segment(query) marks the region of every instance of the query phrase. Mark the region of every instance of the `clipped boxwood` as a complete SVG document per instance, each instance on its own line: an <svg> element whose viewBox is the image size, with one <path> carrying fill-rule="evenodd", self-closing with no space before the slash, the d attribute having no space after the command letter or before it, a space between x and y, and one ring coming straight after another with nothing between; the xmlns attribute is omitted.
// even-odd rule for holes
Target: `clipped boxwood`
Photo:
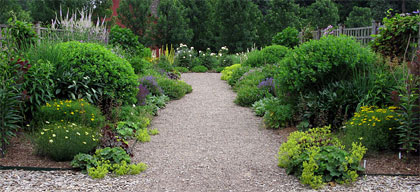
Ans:
<svg viewBox="0 0 420 192"><path fill-rule="evenodd" d="M78 97L76 98L85 97L91 99L96 103L101 99L106 100L123 101L127 103L133 103L137 100L135 98L137 91L137 78L132 67L128 61L119 57L103 46L99 44L91 43L83 43L74 41L59 44L58 47L60 49L62 56L59 63L55 63L56 71L55 76L58 81L56 93L60 98Z"/></svg>
<svg viewBox="0 0 420 192"><path fill-rule="evenodd" d="M166 95L172 99L178 99L182 98L185 94L190 93L192 90L191 86L184 82L179 80L173 80L165 78L162 78L158 80L158 81L159 86L161 87L165 95Z"/></svg>
<svg viewBox="0 0 420 192"><path fill-rule="evenodd" d="M260 51L256 50L251 52L248 54L248 58L245 62L244 65L254 67L259 67L268 64L275 64L285 57L285 56L289 51L290 53L290 49L284 46L280 45L271 45L273 46L268 46L263 49Z"/></svg>

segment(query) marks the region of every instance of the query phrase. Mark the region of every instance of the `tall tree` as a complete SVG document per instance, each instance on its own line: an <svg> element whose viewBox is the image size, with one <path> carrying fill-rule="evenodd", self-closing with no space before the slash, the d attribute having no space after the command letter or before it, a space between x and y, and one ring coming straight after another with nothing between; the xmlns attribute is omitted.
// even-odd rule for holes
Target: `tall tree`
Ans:
<svg viewBox="0 0 420 192"><path fill-rule="evenodd" d="M160 0L158 7L158 16L156 24L153 25L151 33L152 35L154 44L158 46L169 44L177 45L181 43L186 44L190 44L193 37L193 30L189 26L189 20L186 16L185 7L177 0Z"/></svg>
<svg viewBox="0 0 420 192"><path fill-rule="evenodd" d="M335 3L330 0L316 0L316 2L305 8L304 9L304 14L306 21L306 23L308 23L312 26L318 28L325 28L329 25L336 25L339 20L338 8L337 7Z"/></svg>
<svg viewBox="0 0 420 192"><path fill-rule="evenodd" d="M122 2L121 0L119 7L117 11L118 13L118 18L121 22L122 24L131 29L134 33L140 37L139 41L143 44L147 43L146 42L145 33L146 33L147 27L149 24L149 19L151 15L150 10L150 8L151 0L123 0Z"/></svg>
<svg viewBox="0 0 420 192"><path fill-rule="evenodd" d="M251 48L256 40L258 39L257 32L257 28L258 24L261 20L262 16L261 12L258 8L252 1L238 0L218 0L216 4L215 11L215 18L218 23L216 23L217 27L216 28L219 33L218 40L218 47L227 46L230 52L239 52L246 51L247 48Z"/></svg>
<svg viewBox="0 0 420 192"><path fill-rule="evenodd" d="M22 7L22 3L16 0L0 0L0 24L5 24L9 18L15 17L19 20L30 22L32 19L29 12L25 11Z"/></svg>
<svg viewBox="0 0 420 192"><path fill-rule="evenodd" d="M359 27L370 26L372 21L372 14L370 8L354 6L352 11L347 18L347 19L345 22L346 27Z"/></svg>
<svg viewBox="0 0 420 192"><path fill-rule="evenodd" d="M193 36L190 45L194 47L199 50L204 50L207 48L211 47L213 34L209 26L211 25L212 21L212 7L211 2L207 1L185 0L181 0L182 5L185 7L185 17L190 19L189 28L191 28L193 32Z"/></svg>
<svg viewBox="0 0 420 192"><path fill-rule="evenodd" d="M269 27L269 38L271 41L271 37L280 32L284 29L288 27L291 27L300 28L299 8L298 4L296 4L294 0L271 0L269 4L271 8L268 12L267 16L266 17L267 23Z"/></svg>

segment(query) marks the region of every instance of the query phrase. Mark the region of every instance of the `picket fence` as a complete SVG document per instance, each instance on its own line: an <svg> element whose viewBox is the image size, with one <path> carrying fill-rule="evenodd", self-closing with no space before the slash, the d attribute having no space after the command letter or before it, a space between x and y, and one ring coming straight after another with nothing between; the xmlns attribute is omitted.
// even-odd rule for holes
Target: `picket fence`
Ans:
<svg viewBox="0 0 420 192"><path fill-rule="evenodd" d="M109 39L109 32L107 32L99 33L94 31L82 32L72 30L54 29L53 29L42 27L38 24L37 24L33 27L40 40L54 40L69 41L71 40L89 42L98 42L102 43L107 44ZM2 24L0 24L0 48L2 48L3 44L2 45L3 41L7 41L7 37L8 25Z"/></svg>

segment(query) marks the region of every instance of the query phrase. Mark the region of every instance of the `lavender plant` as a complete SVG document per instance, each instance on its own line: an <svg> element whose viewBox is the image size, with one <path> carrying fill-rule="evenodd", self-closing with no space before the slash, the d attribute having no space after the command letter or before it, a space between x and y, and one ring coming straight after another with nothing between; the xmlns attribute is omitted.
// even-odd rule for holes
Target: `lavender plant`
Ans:
<svg viewBox="0 0 420 192"><path fill-rule="evenodd" d="M270 77L271 78L267 78L259 83L258 88L265 90L266 90L273 95L275 95L275 83L274 79Z"/></svg>
<svg viewBox="0 0 420 192"><path fill-rule="evenodd" d="M163 94L163 90L161 88L158 84L155 77L153 76L146 76L142 78L141 77L140 82L139 80L140 84L147 88L147 89L152 95L159 96Z"/></svg>

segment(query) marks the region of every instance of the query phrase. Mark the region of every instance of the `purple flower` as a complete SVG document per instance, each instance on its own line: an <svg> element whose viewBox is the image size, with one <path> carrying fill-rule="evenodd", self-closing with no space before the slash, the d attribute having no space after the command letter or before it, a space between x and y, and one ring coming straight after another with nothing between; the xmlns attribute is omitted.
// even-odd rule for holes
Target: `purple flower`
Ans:
<svg viewBox="0 0 420 192"><path fill-rule="evenodd" d="M419 10L415 10L417 11L414 11L411 13L415 14L419 14L420 12Z"/></svg>
<svg viewBox="0 0 420 192"><path fill-rule="evenodd" d="M267 89L270 93L274 95L275 93L275 83L273 78L266 78L266 79L260 82L258 86L258 88L263 89Z"/></svg>
<svg viewBox="0 0 420 192"><path fill-rule="evenodd" d="M148 76L141 78L139 81L141 85L147 88L149 92L153 95L162 95L163 93L162 89L161 88L158 84L155 77L151 76Z"/></svg>
<svg viewBox="0 0 420 192"><path fill-rule="evenodd" d="M137 95L138 106L139 105L143 105L143 107L146 103L146 98L149 93L150 93L148 89L144 86L141 83L138 87L139 91Z"/></svg>

